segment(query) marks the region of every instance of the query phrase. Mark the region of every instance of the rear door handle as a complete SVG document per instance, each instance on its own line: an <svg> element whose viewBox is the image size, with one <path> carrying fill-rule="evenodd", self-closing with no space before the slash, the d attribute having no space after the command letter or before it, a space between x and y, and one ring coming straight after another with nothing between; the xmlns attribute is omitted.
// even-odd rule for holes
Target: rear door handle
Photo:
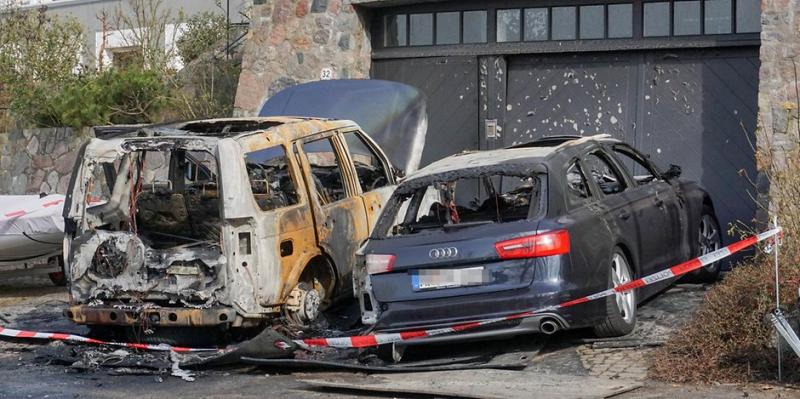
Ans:
<svg viewBox="0 0 800 399"><path fill-rule="evenodd" d="M630 215L631 214L627 211L623 210L618 215L620 219L625 220L629 219Z"/></svg>

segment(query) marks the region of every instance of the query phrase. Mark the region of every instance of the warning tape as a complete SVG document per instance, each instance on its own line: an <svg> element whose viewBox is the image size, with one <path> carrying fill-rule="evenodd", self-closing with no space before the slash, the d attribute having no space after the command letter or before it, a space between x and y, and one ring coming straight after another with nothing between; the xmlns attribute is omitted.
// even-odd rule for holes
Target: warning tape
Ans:
<svg viewBox="0 0 800 399"><path fill-rule="evenodd" d="M4 217L9 219L14 218L21 217L41 210L50 207L59 205L64 202L64 198L58 198L38 203L34 206L29 207L24 209L17 210L10 212L4 214ZM47 197L41 198L46 199Z"/></svg>
<svg viewBox="0 0 800 399"><path fill-rule="evenodd" d="M723 259L731 255L781 233L780 227L747 238L699 257L690 260L656 273L651 274L616 287L556 305L496 318L458 324L443 328L347 337L327 338L313 338L293 340L293 343L302 348L321 347L344 348L362 348L406 341L421 338L461 332L496 323L532 317L542 313L570 307L680 276ZM0 336L15 338L46 339L115 346L154 351L195 352L206 352L225 351L228 349L204 348L191 348L166 345L109 342L72 334L36 332L4 328L0 325ZM281 341L274 344L280 347ZM287 343L284 348L289 349Z"/></svg>

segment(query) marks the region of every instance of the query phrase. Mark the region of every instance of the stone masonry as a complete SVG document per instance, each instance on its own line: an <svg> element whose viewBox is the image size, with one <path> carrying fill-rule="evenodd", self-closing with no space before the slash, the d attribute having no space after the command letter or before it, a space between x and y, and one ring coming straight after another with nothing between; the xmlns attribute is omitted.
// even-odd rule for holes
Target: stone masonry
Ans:
<svg viewBox="0 0 800 399"><path fill-rule="evenodd" d="M236 97L235 114L241 116L256 115L265 99L284 88L295 84L319 80L322 68L331 68L334 79L365 78L369 76L371 47L367 30L352 5L341 0L269 0L265 4L255 5L252 14L250 35L245 45L241 74Z"/></svg>
<svg viewBox="0 0 800 399"><path fill-rule="evenodd" d="M76 132L69 128L55 128L51 129L36 129L14 130L4 135L6 138L0 147L0 195L15 195L47 193L65 193L77 154L79 148L91 136L88 130Z"/></svg>

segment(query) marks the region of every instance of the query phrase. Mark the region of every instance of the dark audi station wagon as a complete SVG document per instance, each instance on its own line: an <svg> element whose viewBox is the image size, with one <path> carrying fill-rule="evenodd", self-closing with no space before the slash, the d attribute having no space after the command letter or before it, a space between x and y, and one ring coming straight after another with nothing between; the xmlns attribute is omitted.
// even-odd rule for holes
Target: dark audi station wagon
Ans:
<svg viewBox="0 0 800 399"><path fill-rule="evenodd" d="M373 331L390 332L420 328L437 328L461 322L498 317L551 306L614 287L688 259L720 248L721 234L709 195L695 183L679 179L680 167L674 166L663 173L646 157L624 143L605 135L588 137L549 137L511 148L454 155L434 163L409 176L392 195L371 236L362 248L354 277L364 323L373 325ZM636 304L665 288L668 282L524 319L500 323L466 334L425 338L421 342L513 335L532 332L552 333L564 329L591 327L598 336L620 336L632 331L636 323ZM714 264L692 275L695 280L714 280L718 274L720 265Z"/></svg>

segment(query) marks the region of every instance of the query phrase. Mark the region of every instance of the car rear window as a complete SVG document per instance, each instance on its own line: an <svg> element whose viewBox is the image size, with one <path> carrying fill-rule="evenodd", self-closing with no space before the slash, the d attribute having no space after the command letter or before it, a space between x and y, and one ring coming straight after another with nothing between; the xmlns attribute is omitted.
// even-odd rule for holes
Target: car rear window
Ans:
<svg viewBox="0 0 800 399"><path fill-rule="evenodd" d="M537 210L541 194L539 177L501 174L493 174L481 176L470 176L438 181L416 189L395 199L399 204L389 208L391 214L384 217L394 217L394 221L385 235L392 236L415 234L423 231L457 229L492 223L505 223L527 219L533 210Z"/></svg>

